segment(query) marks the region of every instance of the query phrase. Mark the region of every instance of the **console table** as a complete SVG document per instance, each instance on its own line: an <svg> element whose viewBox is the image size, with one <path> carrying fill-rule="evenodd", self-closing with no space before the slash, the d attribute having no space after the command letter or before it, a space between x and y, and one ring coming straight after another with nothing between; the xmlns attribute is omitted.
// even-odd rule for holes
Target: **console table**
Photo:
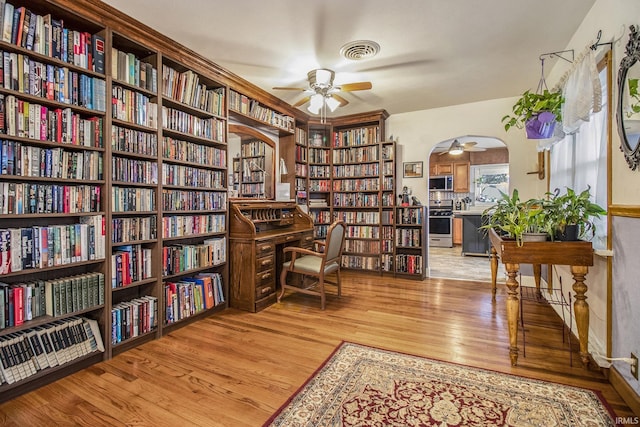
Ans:
<svg viewBox="0 0 640 427"><path fill-rule="evenodd" d="M253 312L260 311L275 302L277 282L284 259L283 249L288 246L297 246L310 249L313 244L313 222L310 216L305 213L293 202L278 202L267 200L245 201L230 201L230 225L229 229L230 251L230 306L236 308Z"/></svg>
<svg viewBox="0 0 640 427"><path fill-rule="evenodd" d="M591 242L580 241L530 242L525 242L522 246L518 246L515 240L507 240L500 237L492 228L489 232L491 248L492 291L495 299L498 257L505 266L507 277L506 283L508 294L506 302L510 345L511 366L517 366L518 350L517 344L519 309L518 290L519 284L516 278L519 270L519 264L533 264L536 283L539 289L541 264L556 265L569 265L574 280L573 289L575 293L574 311L580 346L580 356L584 366L588 366L589 360L588 346L589 308L586 298L587 286L585 282L585 277L588 271L588 267L593 265L593 259L594 253Z"/></svg>

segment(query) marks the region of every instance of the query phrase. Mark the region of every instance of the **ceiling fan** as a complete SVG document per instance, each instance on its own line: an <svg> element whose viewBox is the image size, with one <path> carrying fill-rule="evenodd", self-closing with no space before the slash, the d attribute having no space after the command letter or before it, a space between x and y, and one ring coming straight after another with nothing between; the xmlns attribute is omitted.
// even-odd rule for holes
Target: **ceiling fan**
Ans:
<svg viewBox="0 0 640 427"><path fill-rule="evenodd" d="M442 151L439 155L449 154L452 155L458 155L464 152L473 152L486 151L486 148L476 147L477 143L478 142L472 141L461 143L456 139L451 143L449 148Z"/></svg>
<svg viewBox="0 0 640 427"><path fill-rule="evenodd" d="M313 113L318 114L323 106L327 106L333 112L337 107L346 105L350 102L336 92L349 92L363 90L367 90L372 88L371 82L362 82L348 83L340 85L334 85L335 72L333 70L320 68L309 71L307 75L309 84L309 88L289 87L274 87L273 90L292 90L305 92L308 95L301 99L292 106L298 107L310 101L309 111Z"/></svg>

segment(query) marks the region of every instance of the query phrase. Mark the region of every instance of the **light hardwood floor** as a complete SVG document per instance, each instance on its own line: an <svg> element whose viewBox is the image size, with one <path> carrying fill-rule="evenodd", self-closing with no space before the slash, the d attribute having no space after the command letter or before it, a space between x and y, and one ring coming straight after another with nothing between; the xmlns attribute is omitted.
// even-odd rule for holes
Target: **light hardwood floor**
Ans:
<svg viewBox="0 0 640 427"><path fill-rule="evenodd" d="M344 276L344 296L340 299L329 295L326 310L320 311L318 298L297 294L287 294L282 302L255 314L230 309L180 329L161 339L150 342L30 393L0 405L0 423L12 426L84 425L197 426L259 426L293 394L343 340L529 377L599 390L619 416L633 415L599 370L581 368L574 344L574 366L570 368L567 344L562 343L559 317L548 306L525 302L526 358L520 353L519 366L510 367L505 308L506 293L503 285L499 287L496 303L492 302L489 283L428 278L423 282L347 272Z"/></svg>

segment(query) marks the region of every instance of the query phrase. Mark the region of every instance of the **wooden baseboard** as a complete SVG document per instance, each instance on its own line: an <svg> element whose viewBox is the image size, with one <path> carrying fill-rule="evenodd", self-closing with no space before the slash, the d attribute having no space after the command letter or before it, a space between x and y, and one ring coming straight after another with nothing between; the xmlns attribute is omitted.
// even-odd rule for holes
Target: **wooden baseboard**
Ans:
<svg viewBox="0 0 640 427"><path fill-rule="evenodd" d="M609 380L613 387L635 414L640 414L640 395L634 390L617 370L613 365L609 370Z"/></svg>

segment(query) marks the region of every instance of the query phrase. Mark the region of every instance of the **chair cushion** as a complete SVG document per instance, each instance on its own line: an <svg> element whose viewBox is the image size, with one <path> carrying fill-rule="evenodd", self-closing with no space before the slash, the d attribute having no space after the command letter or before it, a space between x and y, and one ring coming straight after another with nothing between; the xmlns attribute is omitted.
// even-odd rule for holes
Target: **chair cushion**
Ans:
<svg viewBox="0 0 640 427"><path fill-rule="evenodd" d="M322 262L322 258L314 256L304 256L296 258L293 271L300 273L303 273L319 275ZM324 270L325 275L333 272L338 270L339 266L337 262L332 262L325 265ZM291 261L283 263L283 269L289 269L290 267Z"/></svg>

